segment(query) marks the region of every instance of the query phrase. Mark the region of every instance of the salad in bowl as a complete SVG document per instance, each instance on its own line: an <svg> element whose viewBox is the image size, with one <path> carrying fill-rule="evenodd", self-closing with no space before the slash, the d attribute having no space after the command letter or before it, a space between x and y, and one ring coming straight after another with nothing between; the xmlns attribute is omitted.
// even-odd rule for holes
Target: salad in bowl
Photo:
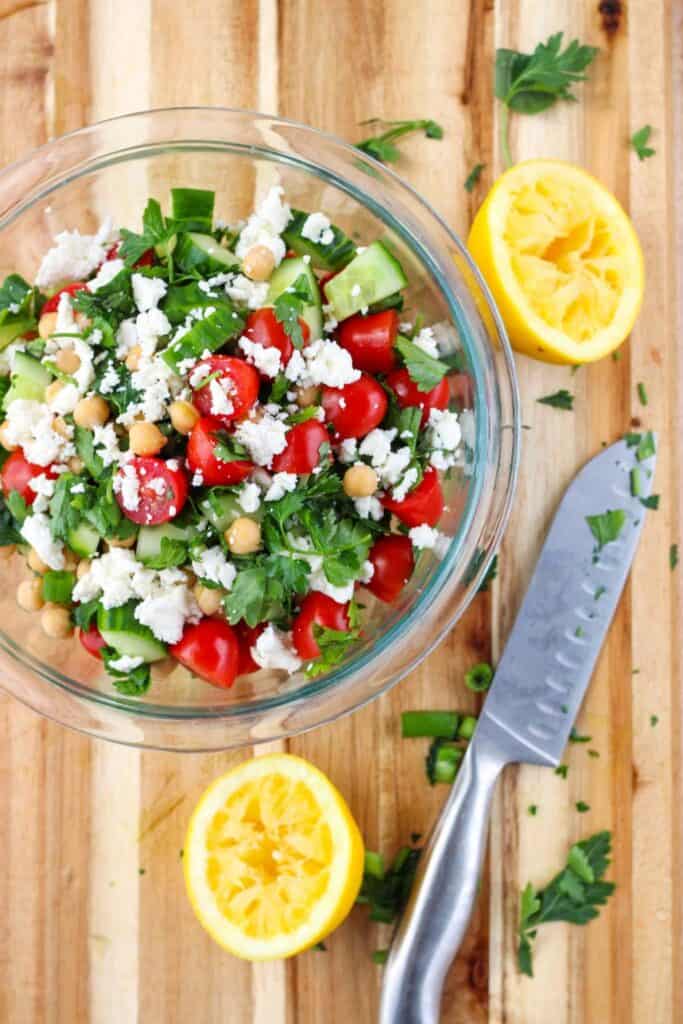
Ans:
<svg viewBox="0 0 683 1024"><path fill-rule="evenodd" d="M4 417L1 427L2 541L26 554L26 573L16 592L20 608L36 614L47 637L83 647L103 663L117 692L131 697L146 693L153 665L170 657L189 669L199 686L231 687L237 679L265 669L314 677L339 665L363 635L368 602L398 603L423 551L443 555L451 540L438 527L446 508L444 481L470 474L475 446L471 383L450 322L427 322L418 309L403 309L409 276L388 239L349 237L324 211L296 209L280 185L265 189L246 221L224 222L213 190L174 187L167 210L150 198L135 229L105 222L92 234L62 230L43 256L33 281L11 273L0 287L0 380Z"/></svg>

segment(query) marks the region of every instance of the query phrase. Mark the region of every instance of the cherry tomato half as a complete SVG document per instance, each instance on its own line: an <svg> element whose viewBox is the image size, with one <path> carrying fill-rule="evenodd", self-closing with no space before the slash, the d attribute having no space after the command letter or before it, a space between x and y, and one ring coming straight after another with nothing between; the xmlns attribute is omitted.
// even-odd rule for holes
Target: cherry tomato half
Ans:
<svg viewBox="0 0 683 1024"><path fill-rule="evenodd" d="M366 585L367 589L382 601L389 603L397 598L412 574L414 567L414 560L412 543L408 537L399 533L380 537L374 544L368 557L375 570L371 579Z"/></svg>
<svg viewBox="0 0 683 1024"><path fill-rule="evenodd" d="M92 622L87 631L79 629L79 639L82 645L87 652L98 659L102 659L101 649L107 645L95 623Z"/></svg>
<svg viewBox="0 0 683 1024"><path fill-rule="evenodd" d="M363 372L359 380L340 388L323 387L322 404L328 422L332 424L335 430L336 439L359 438L364 436L380 424L386 413L388 403L384 388L371 376Z"/></svg>
<svg viewBox="0 0 683 1024"><path fill-rule="evenodd" d="M245 418L257 400L260 382L259 375L255 368L242 359L230 356L217 355L201 360L193 368L190 375L192 380L199 367L208 367L208 375L219 374L215 379L225 397L225 408L217 403L212 393L212 383L195 388L193 392L193 403L203 416L215 416L224 423L228 423Z"/></svg>
<svg viewBox="0 0 683 1024"><path fill-rule="evenodd" d="M240 654L240 646L236 633L228 623L219 618L203 618L199 623L187 626L180 641L169 648L171 655L192 672L214 685L224 688L231 687L238 673Z"/></svg>
<svg viewBox="0 0 683 1024"><path fill-rule="evenodd" d="M314 634L314 624L340 631L348 631L350 626L348 614L348 604L342 604L321 593L313 591L304 598L298 614L294 620L292 628L292 642L301 659L308 660L316 658L320 655L320 649Z"/></svg>
<svg viewBox="0 0 683 1024"><path fill-rule="evenodd" d="M448 405L450 394L448 379L444 377L435 388L427 392L420 391L417 386L411 379L406 368L401 368L390 373L387 378L387 385L395 392L400 407L420 407L422 411L422 425L427 424L431 409L445 409Z"/></svg>
<svg viewBox="0 0 683 1024"><path fill-rule="evenodd" d="M249 314L244 333L250 340L266 348L273 347L278 349L281 355L281 370L288 364L293 352L293 345L282 324L278 321L272 308L268 307L257 310ZM308 340L310 333L309 326L299 317L299 323L305 345Z"/></svg>
<svg viewBox="0 0 683 1024"><path fill-rule="evenodd" d="M260 624L254 627L250 627L244 622L240 622L234 628L239 640L240 647L239 654L238 675L250 674L259 670L260 666L256 663L251 654L251 648L254 644L265 628L265 624Z"/></svg>
<svg viewBox="0 0 683 1024"><path fill-rule="evenodd" d="M118 470L116 479L119 483L115 488L115 496L124 515L133 522L146 525L157 525L174 519L181 511L185 504L188 493L188 476L182 467L171 468L166 460L154 457L137 456ZM125 503L127 488L124 482L126 478L131 479L133 473L137 481L138 495L137 508L127 508Z"/></svg>
<svg viewBox="0 0 683 1024"><path fill-rule="evenodd" d="M17 491L28 505L32 505L37 493L30 487L30 481L43 473L50 479L55 479L56 475L51 467L42 467L28 462L21 450L17 449L7 459L2 467L0 477L4 494L8 495L11 490Z"/></svg>
<svg viewBox="0 0 683 1024"><path fill-rule="evenodd" d="M396 356L394 347L399 327L398 316L395 310L388 310L366 316L356 315L342 322L339 329L339 344L349 352L356 368L372 373L388 373L396 366Z"/></svg>
<svg viewBox="0 0 683 1024"><path fill-rule="evenodd" d="M383 506L396 516L404 523L410 527L426 524L433 527L442 515L444 504L443 495L438 474L435 468L430 465L425 472L421 483L401 501L397 501L388 497L381 498Z"/></svg>
<svg viewBox="0 0 683 1024"><path fill-rule="evenodd" d="M274 473L284 472L298 474L304 474L311 473L320 462L320 449L321 445L330 441L329 434L323 425L316 418L296 425L289 430L286 436L286 446L284 450L273 458L272 469Z"/></svg>
<svg viewBox="0 0 683 1024"><path fill-rule="evenodd" d="M73 295L80 290L87 289L87 284L84 282L75 282L61 288L44 303L41 311L41 315L45 313L56 312L58 308L61 295L66 294Z"/></svg>
<svg viewBox="0 0 683 1024"><path fill-rule="evenodd" d="M214 450L220 443L217 433L225 430L225 426L220 419L212 417L202 417L195 425L189 437L186 453L187 462L192 472L200 471L204 483L211 486L237 484L246 478L254 468L250 461L240 460L225 462L216 457Z"/></svg>

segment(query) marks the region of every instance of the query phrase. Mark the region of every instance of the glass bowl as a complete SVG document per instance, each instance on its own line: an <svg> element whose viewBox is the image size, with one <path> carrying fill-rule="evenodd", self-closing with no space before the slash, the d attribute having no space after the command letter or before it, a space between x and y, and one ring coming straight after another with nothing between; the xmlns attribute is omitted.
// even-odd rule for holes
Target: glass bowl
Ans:
<svg viewBox="0 0 683 1024"><path fill-rule="evenodd" d="M5 578L0 599L0 684L15 697L51 719L94 735L127 744L177 750L217 750L284 737L317 726L370 701L410 672L452 627L476 593L498 543L508 515L518 464L520 423L517 388L511 351L493 301L461 242L426 203L394 173L339 139L293 122L244 111L215 108L178 108L143 112L99 123L50 142L0 174L0 272L18 272L31 281L55 233L68 227L91 233L108 214L116 224L136 228L149 195L165 203L171 186L191 186L216 190L218 216L230 223L245 216L270 184L282 183L289 203L313 211L322 210L357 240L385 239L395 250L409 277L405 316L422 312L428 324L439 322L450 346L461 353L462 371L454 378L455 400L464 408L467 465L444 482L446 507L440 528L451 541L441 554L422 552L412 579L395 605L381 605L367 595L363 637L340 668L316 678L265 671L240 679L231 690L220 690L195 678L171 659L155 668L151 688L142 699L118 695L100 663L87 654L76 640L52 640L43 634L36 615L22 611L15 602L16 586L28 573L20 553L3 562Z"/></svg>

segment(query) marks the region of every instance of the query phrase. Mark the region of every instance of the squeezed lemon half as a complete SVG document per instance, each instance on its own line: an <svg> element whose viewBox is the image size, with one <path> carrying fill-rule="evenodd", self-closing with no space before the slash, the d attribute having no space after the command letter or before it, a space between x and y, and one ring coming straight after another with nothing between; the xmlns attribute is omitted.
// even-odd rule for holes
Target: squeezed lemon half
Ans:
<svg viewBox="0 0 683 1024"><path fill-rule="evenodd" d="M354 903L362 881L364 856L362 837L342 796L324 774L307 761L292 755L276 754L253 758L216 780L203 794L190 821L184 849L184 871L188 895L198 919L221 947L246 960L269 960L291 956L319 942L342 922Z"/></svg>
<svg viewBox="0 0 683 1024"><path fill-rule="evenodd" d="M514 349L548 362L576 364L598 360L617 348L629 335L643 299L644 275L642 251L630 220L614 196L596 179L579 167L556 160L533 160L513 166L497 180L475 218L467 243L498 305Z"/></svg>

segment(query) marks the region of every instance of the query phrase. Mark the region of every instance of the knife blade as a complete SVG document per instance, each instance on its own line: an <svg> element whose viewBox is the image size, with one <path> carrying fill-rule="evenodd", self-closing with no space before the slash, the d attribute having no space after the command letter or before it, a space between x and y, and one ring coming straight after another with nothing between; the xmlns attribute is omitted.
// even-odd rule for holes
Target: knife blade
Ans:
<svg viewBox="0 0 683 1024"><path fill-rule="evenodd" d="M551 526L471 740L450 795L422 853L411 895L395 936L383 978L380 1024L437 1024L444 977L465 932L475 899L485 846L490 803L497 779L505 765L519 762L552 766L560 761L632 564L648 509L641 499L650 496L656 456L638 460L638 448L623 441L609 446L582 469L566 491ZM605 544L597 540L588 520L611 511L624 519L617 536ZM637 469L639 486L632 487L631 470Z"/></svg>

